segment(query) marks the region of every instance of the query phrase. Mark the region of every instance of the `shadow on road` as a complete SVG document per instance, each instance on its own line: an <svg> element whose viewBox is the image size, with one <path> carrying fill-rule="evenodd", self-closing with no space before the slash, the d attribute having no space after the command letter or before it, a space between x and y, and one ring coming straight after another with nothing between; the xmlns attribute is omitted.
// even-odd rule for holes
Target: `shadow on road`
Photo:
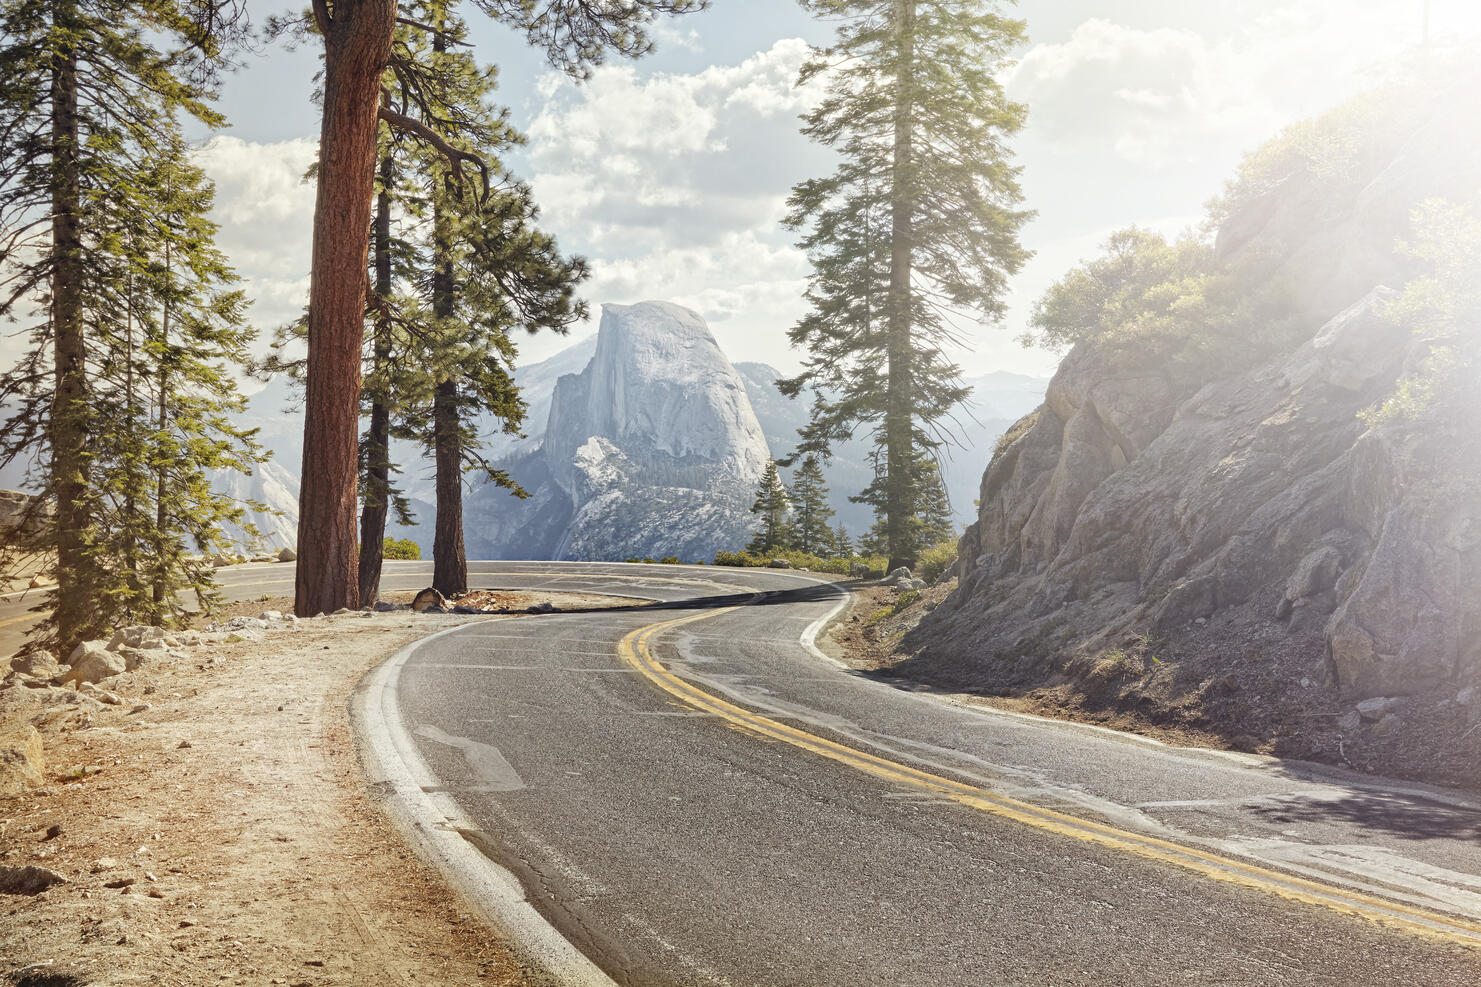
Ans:
<svg viewBox="0 0 1481 987"><path fill-rule="evenodd" d="M501 611L497 610L483 611L489 613L510 613L527 614L531 617L597 613L603 614L666 611L689 611L719 609L743 605L758 606L788 605L838 599L838 589L856 588L864 584L860 582L838 582L790 589L693 597L676 600L610 607L597 606L564 608L546 613L530 613L524 610Z"/></svg>
<svg viewBox="0 0 1481 987"><path fill-rule="evenodd" d="M1339 798L1314 800L1305 799L1251 807L1252 814L1272 824L1333 825L1382 831L1394 837L1406 840L1481 840L1481 811L1431 801L1421 798L1369 792L1353 791Z"/></svg>

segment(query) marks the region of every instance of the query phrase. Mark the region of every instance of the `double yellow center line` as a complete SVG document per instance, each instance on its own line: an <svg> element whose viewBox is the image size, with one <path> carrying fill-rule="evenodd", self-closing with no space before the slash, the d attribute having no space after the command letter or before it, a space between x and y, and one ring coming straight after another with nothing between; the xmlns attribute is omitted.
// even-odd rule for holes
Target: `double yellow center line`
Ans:
<svg viewBox="0 0 1481 987"><path fill-rule="evenodd" d="M1388 926L1473 947L1481 947L1481 924L1447 914L1265 868L1237 858L1088 820L1022 801L832 741L733 704L676 676L653 656L649 643L661 633L697 621L716 617L742 609L734 606L644 626L626 635L619 644L620 656L656 686L693 708L717 716L733 726L816 754L883 780L941 796L961 804L1047 832L1181 867L1215 880L1247 887L1370 920Z"/></svg>

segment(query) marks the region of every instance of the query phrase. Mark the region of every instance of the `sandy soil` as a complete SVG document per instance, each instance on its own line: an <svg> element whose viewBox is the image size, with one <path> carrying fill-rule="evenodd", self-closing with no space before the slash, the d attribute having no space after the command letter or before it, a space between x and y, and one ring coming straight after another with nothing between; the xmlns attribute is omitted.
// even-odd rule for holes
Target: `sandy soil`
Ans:
<svg viewBox="0 0 1481 987"><path fill-rule="evenodd" d="M530 982L497 934L481 924L435 873L416 859L380 812L365 784L348 723L348 696L363 673L410 641L453 623L500 618L415 615L404 611L301 620L296 630L270 631L265 643L213 643L160 656L121 678L121 706L62 705L36 716L46 747L46 787L0 800L0 866L38 865L57 871L68 880L34 897L0 896L0 973L8 983L33 985L100 984L522 984ZM544 593L519 603L553 602L562 608L622 601ZM282 603L269 600L232 608L253 615Z"/></svg>

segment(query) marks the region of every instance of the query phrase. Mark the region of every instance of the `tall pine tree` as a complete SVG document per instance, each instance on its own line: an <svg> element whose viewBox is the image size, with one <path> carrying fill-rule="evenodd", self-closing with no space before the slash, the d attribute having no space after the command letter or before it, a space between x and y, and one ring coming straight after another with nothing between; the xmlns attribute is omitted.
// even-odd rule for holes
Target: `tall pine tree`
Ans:
<svg viewBox="0 0 1481 987"><path fill-rule="evenodd" d="M421 208L425 271L416 364L425 374L426 401L421 434L436 464L436 507L433 586L448 596L468 589L462 506L464 470L477 468L487 480L523 495L507 474L480 459L477 426L481 415L497 419L505 432L516 432L525 411L511 374L516 352L513 331L562 331L586 316L586 305L574 297L575 288L586 276L585 261L561 257L554 240L536 228L538 213L529 188L507 172L498 156L524 139L507 122L507 114L488 103L496 82L493 68L480 68L466 48L466 28L442 0L428 0L416 11L427 36L407 41L407 49L421 76L401 83L418 91L417 100L407 99L407 110L442 143L416 172L427 176ZM443 159L448 150L477 160L490 181L486 195L459 179Z"/></svg>
<svg viewBox="0 0 1481 987"><path fill-rule="evenodd" d="M801 244L814 266L807 295L813 310L789 333L792 343L809 351L803 371L781 385L790 396L810 388L816 400L798 452L823 454L862 425L871 430L882 454L882 475L864 494L881 518L891 567L913 563L920 541L913 531L912 505L918 500L916 456L941 444L941 421L970 393L944 350L956 341L952 319L964 311L989 321L1002 316L1007 279L1026 259L1017 231L1030 214L1017 208L1022 196L1004 141L1021 127L1026 110L1008 99L996 79L1012 48L1023 40L1023 23L1002 17L994 0L804 0L804 5L819 14L843 18L833 46L816 52L801 74L802 83L828 73L827 95L807 117L804 134L838 151L842 160L833 175L797 184L789 201L788 225L805 231Z"/></svg>
<svg viewBox="0 0 1481 987"><path fill-rule="evenodd" d="M313 0L310 18L325 48L320 148L308 315L304 454L300 500L299 545L295 610L302 616L355 604L359 592L355 507L359 458L357 441L368 244L374 194L378 121L419 137L441 152L454 168L482 165L478 158L453 149L416 117L381 101L385 72L390 66L401 72L410 67L393 50L397 25L412 19L398 16L397 0ZM611 51L631 57L646 53L652 46L647 28L655 15L702 9L707 0L471 0L477 9L525 34L555 65L581 75ZM302 22L277 22L274 31L302 30Z"/></svg>
<svg viewBox="0 0 1481 987"><path fill-rule="evenodd" d="M166 544L183 530L158 491L158 469L149 458L180 438L169 412L153 434L121 427L125 418L143 409L147 387L165 381L164 408L185 388L168 377L173 355L163 337L151 339L147 322L172 301L182 311L200 312L204 346L221 345L219 356L235 352L241 299L230 291L231 273L209 253L210 224L186 199L203 184L190 176L171 187L153 170L160 162L179 161L178 118L183 114L211 126L222 120L207 104L230 5L164 0L0 0L0 213L0 315L30 321L29 350L0 380L0 405L7 417L0 439L0 462L29 461L32 483L53 508L44 542L54 557L57 582L42 629L47 641L63 650L143 608L139 567L152 549L149 599L162 594L152 616L167 608L173 580L204 588L203 577ZM180 451L189 468L205 465L231 438L182 441ZM158 266L166 249L178 250L176 275L192 264L193 288L177 296L178 283ZM144 475L155 475L154 496L148 496ZM142 514L153 511L153 531Z"/></svg>
<svg viewBox="0 0 1481 987"><path fill-rule="evenodd" d="M761 526L746 547L746 551L755 554L768 553L792 547L792 533L788 518L792 506L775 461L769 460L758 485L757 496L750 511L761 518Z"/></svg>
<svg viewBox="0 0 1481 987"><path fill-rule="evenodd" d="M821 555L828 550L831 540L829 521L835 514L828 502L828 493L817 455L808 455L794 474L790 495L794 513L792 542L798 550L805 553Z"/></svg>

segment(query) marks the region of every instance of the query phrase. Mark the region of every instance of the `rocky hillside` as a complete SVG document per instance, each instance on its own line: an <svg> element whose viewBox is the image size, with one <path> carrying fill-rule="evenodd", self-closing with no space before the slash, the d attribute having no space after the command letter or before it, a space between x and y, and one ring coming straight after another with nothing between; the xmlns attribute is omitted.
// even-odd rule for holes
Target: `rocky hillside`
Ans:
<svg viewBox="0 0 1481 987"><path fill-rule="evenodd" d="M513 476L533 496L517 502L505 491L484 487L469 498L466 534L470 558L618 559L674 553L687 560L705 558L744 541L753 525L749 501L770 453L742 382L698 314L670 303L647 302L635 305L605 305L595 349L583 372L558 379L539 448L505 462Z"/></svg>
<svg viewBox="0 0 1481 987"><path fill-rule="evenodd" d="M1278 148L1266 152L1282 165L1235 186L1213 250L1215 271L1255 271L1264 287L1280 286L1285 327L1273 343L1240 337L1213 363L1190 363L1166 346L1130 359L1110 341L1083 340L1065 357L1039 410L1018 423L981 478L978 516L960 543L956 587L900 642L898 672L951 687L1037 697L1042 704L1214 730L1235 745L1421 775L1476 779L1481 677L1481 426L1476 414L1449 414L1368 426L1360 415L1393 394L1402 377L1423 365L1431 342L1395 322L1386 303L1415 273L1399 246L1415 204L1435 196L1463 200L1481 186L1481 153L1472 110L1465 140L1457 140L1456 107L1435 100L1397 131L1341 120L1352 154L1338 183L1319 159Z"/></svg>

